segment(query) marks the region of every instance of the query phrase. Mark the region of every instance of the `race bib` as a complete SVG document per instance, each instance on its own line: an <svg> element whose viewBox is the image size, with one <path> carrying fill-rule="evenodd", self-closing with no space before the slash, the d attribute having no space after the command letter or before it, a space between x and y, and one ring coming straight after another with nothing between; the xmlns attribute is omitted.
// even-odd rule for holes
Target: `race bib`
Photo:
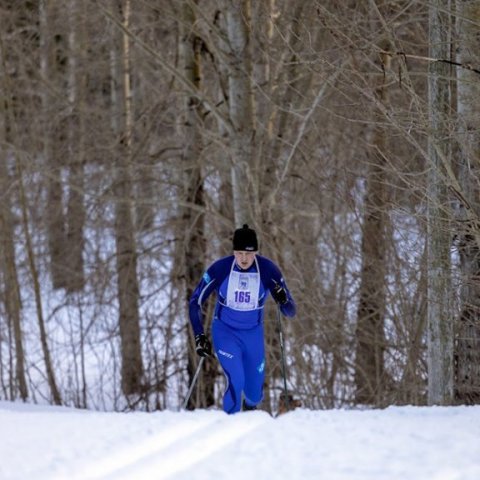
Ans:
<svg viewBox="0 0 480 480"><path fill-rule="evenodd" d="M258 303L260 288L260 274L257 272L249 272L233 271L233 265L229 277L226 302L228 307L235 310L246 311L254 310L258 308Z"/></svg>

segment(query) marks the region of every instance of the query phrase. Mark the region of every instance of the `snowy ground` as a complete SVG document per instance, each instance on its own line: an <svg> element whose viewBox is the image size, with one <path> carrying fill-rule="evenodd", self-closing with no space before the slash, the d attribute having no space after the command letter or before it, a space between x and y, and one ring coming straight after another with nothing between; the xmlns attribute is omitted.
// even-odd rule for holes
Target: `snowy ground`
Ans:
<svg viewBox="0 0 480 480"><path fill-rule="evenodd" d="M264 412L257 411L228 416L219 411L136 413L127 414L90 412L56 407L46 407L0 402L0 480L136 480L161 479L190 480L273 480L286 479L357 480L480 480L480 407L454 407L444 408L394 407L384 410L354 411L341 410L319 411L298 410L274 419Z"/></svg>

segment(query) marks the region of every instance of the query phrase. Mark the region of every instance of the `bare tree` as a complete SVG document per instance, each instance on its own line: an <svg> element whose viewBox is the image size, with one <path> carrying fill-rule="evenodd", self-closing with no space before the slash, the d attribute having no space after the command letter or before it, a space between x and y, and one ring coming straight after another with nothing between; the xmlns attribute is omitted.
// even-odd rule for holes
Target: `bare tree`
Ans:
<svg viewBox="0 0 480 480"><path fill-rule="evenodd" d="M85 21L86 12L82 3L77 0L70 0L68 8L68 15L70 30L68 36L68 80L67 84L69 109L68 146L68 166L69 170L68 183L68 194L65 227L65 256L66 272L64 281L66 290L70 292L77 292L82 290L85 284L84 267L84 231L85 225L84 184L86 157L86 120L85 111L86 77L85 66L86 62L85 49Z"/></svg>
<svg viewBox="0 0 480 480"><path fill-rule="evenodd" d="M232 0L225 0L223 12L226 22L227 50L224 54L226 58L225 62L228 73L228 96L229 114L233 130L230 137L232 170L232 185L234 204L234 215L237 226L246 223L253 224L256 215L257 195L257 182L254 177L255 173L254 164L256 139L255 135L256 129L255 125L252 80L251 10L251 0L236 1Z"/></svg>
<svg viewBox="0 0 480 480"><path fill-rule="evenodd" d="M64 32L58 29L57 3L41 0L39 4L40 46L40 54L42 99L43 123L45 127L43 138L43 154L47 167L47 191L49 212L47 216L49 247L51 266L51 274L53 286L57 289L65 287L67 274L65 264L66 227L63 206L64 193L62 183L62 171L64 160L58 150L64 131L64 116L56 114L60 106L60 102L54 92L61 87L61 82L64 75L65 53L65 40Z"/></svg>
<svg viewBox="0 0 480 480"><path fill-rule="evenodd" d="M12 400L16 398L18 393L24 401L28 398L28 391L26 379L24 346L21 322L21 302L20 287L16 263L15 244L15 235L14 216L12 212L14 185L8 170L8 158L11 153L7 147L6 129L7 119L6 110L11 109L11 105L7 105L7 109L0 110L0 190L1 194L0 211L0 235L1 269L4 282L4 289L3 296L8 324L13 328L15 352L15 380L10 387ZM4 82L7 83L7 77L5 69L3 39L0 39L0 69L3 73ZM4 84L4 92L12 91ZM10 117L10 126L12 126Z"/></svg>
<svg viewBox="0 0 480 480"><path fill-rule="evenodd" d="M36 265L36 260L32 242L29 223L27 199L25 192L22 158L17 156L16 161L15 178L19 187L19 206L21 210L22 225L25 237L25 246L27 254L29 268L33 284L38 325L40 336L40 341L48 384L51 392L53 402L58 405L62 404L61 395L57 385L56 377L50 351L48 336L44 315L42 297L38 269Z"/></svg>
<svg viewBox="0 0 480 480"><path fill-rule="evenodd" d="M356 402L366 404L381 404L384 396L385 384L384 352L385 348L384 325L385 303L385 262L386 252L385 212L386 196L385 191L386 185L385 162L386 149L385 134L381 127L377 127L373 137L371 148L367 158L367 174L363 224L362 229L362 262L357 325L356 330L356 353L355 368ZM379 90L379 101L386 102L386 94L385 75Z"/></svg>
<svg viewBox="0 0 480 480"><path fill-rule="evenodd" d="M391 60L389 56L379 56L375 65L377 89L373 93L374 101L378 104L373 113L374 126L366 153L366 177L362 231L361 254L362 267L360 276L359 299L357 314L355 372L356 402L366 404L381 405L384 399L386 385L384 356L385 350L385 314L386 292L385 288L386 266L386 250L387 178L387 158L389 154L387 147L387 132L382 123L383 111L388 108L389 98L388 83L390 78ZM377 13L381 15L376 3L372 1L374 19L371 20L372 30L376 27L382 32L381 24L377 19ZM380 48L384 47L385 42L381 37L376 42Z"/></svg>
<svg viewBox="0 0 480 480"><path fill-rule="evenodd" d="M444 63L432 62L429 66L429 107L430 129L428 141L428 150L430 162L428 185L428 255L427 259L428 283L428 404L448 404L452 401L453 387L453 329L451 301L450 250L451 238L449 202L445 172L451 162L451 150L447 141L448 135L447 119L450 112L451 104L449 77L451 73L450 67ZM429 8L429 35L430 57L448 59L451 40L450 0L435 0Z"/></svg>
<svg viewBox="0 0 480 480"><path fill-rule="evenodd" d="M201 278L206 266L204 261L206 248L205 231L205 198L203 172L203 119L205 112L199 97L192 92L186 92L184 100L184 120L182 125L184 144L182 155L182 196L184 205L181 209L181 221L178 226L178 250L176 254L175 270L182 280L180 284L185 291L187 305L195 286ZM201 39L197 32L195 12L189 0L182 3L181 41L180 46L182 67L186 79L200 92L203 87L203 79L201 53L203 47ZM213 359L206 362L200 395L190 397L188 408L207 407L214 404L214 386L216 378L216 363ZM189 383L192 381L198 361L190 328L187 329ZM204 328L209 328L207 320Z"/></svg>
<svg viewBox="0 0 480 480"><path fill-rule="evenodd" d="M119 322L122 362L122 390L126 396L141 393L143 378L143 365L140 336L139 299L139 289L137 275L137 254L131 201L133 197L131 174L133 124L132 107L130 38L125 32L121 34L121 48L117 50L118 45L112 45L112 56L116 59L112 79L118 87L111 90L116 93L113 103L112 118L123 118L124 122L120 124L114 123L118 130L113 132L118 135L118 147L115 152L114 167L115 176L113 190L115 197L115 231L116 253L116 268L118 291L119 313ZM131 12L131 5L130 0L125 0L120 7L122 14L124 28L128 31Z"/></svg>
<svg viewBox="0 0 480 480"><path fill-rule="evenodd" d="M457 69L457 97L459 149L459 177L464 195L459 205L458 217L459 223L458 241L462 276L461 291L461 313L455 325L455 353L454 390L456 401L469 404L480 403L480 288L478 280L480 272L480 253L478 225L471 220L472 213L477 219L480 212L478 181L479 157L478 108L480 93L478 74L464 66L480 66L478 30L480 15L477 2L457 0L456 5L456 35L457 55L456 62L463 66ZM469 216L468 211L472 212Z"/></svg>

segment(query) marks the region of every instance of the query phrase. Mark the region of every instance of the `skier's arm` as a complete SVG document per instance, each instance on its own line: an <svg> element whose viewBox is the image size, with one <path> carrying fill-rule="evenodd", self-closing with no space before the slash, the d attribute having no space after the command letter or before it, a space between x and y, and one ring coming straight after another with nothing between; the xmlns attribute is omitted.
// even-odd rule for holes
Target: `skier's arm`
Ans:
<svg viewBox="0 0 480 480"><path fill-rule="evenodd" d="M214 289L216 285L215 273L215 269L212 265L204 274L201 280L194 291L189 302L189 316L193 331L195 336L199 335L204 333L203 322L202 306Z"/></svg>
<svg viewBox="0 0 480 480"><path fill-rule="evenodd" d="M296 305L287 286L282 274L278 267L275 264L271 263L270 268L270 281L268 285L268 288L274 299L278 298L279 296L277 292L283 290L284 294L280 293L280 297L285 301L279 302L280 309L283 315L290 317L295 316L296 312Z"/></svg>

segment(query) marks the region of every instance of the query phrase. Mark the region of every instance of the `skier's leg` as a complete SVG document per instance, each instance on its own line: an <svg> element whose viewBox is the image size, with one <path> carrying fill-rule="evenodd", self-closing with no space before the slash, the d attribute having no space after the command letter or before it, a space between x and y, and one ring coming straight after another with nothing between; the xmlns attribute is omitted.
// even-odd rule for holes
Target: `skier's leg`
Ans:
<svg viewBox="0 0 480 480"><path fill-rule="evenodd" d="M223 404L224 411L229 414L241 411L241 395L244 385L244 374L242 362L242 353L241 348L236 338L230 329L219 321L215 321L212 326L212 337L216 354L227 380L227 387L224 395Z"/></svg>
<svg viewBox="0 0 480 480"><path fill-rule="evenodd" d="M263 397L263 386L265 375L265 354L264 341L263 326L260 325L254 329L246 331L244 337L244 365L245 385L244 387L245 401L247 407L255 406L260 403Z"/></svg>

